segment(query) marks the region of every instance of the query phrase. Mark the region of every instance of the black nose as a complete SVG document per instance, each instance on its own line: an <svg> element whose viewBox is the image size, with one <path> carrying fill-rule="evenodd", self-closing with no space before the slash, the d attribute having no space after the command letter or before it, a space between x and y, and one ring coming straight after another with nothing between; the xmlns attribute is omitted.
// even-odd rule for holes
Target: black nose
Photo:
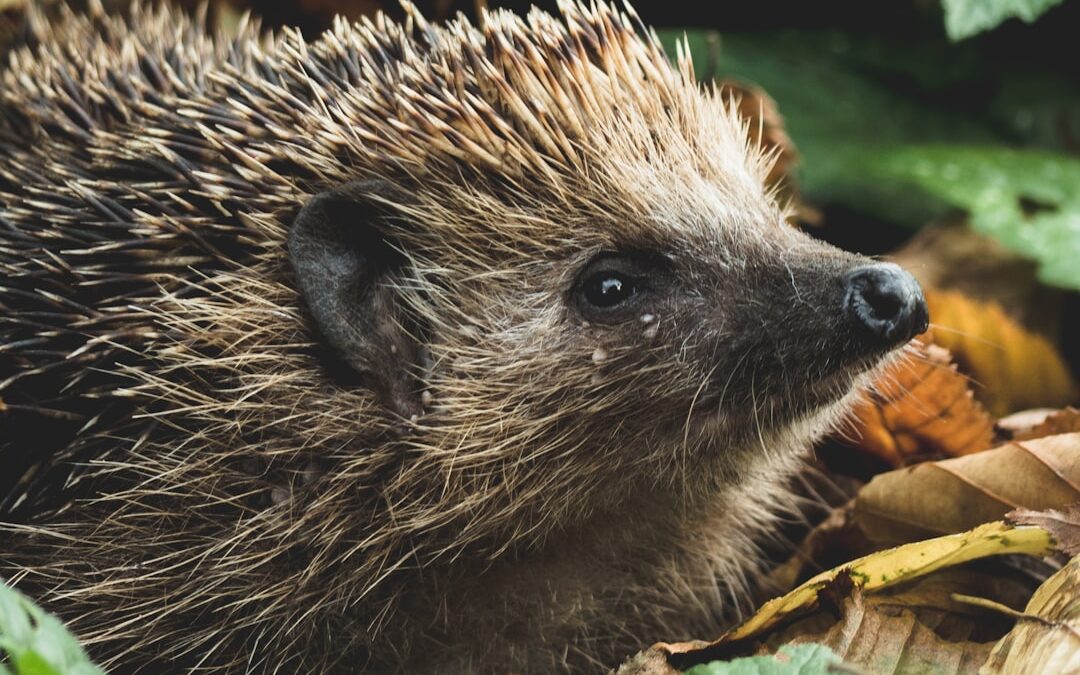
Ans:
<svg viewBox="0 0 1080 675"><path fill-rule="evenodd" d="M862 335L876 347L889 347L905 342L926 330L928 326L928 311L922 291L917 281L899 266L889 263L881 263L857 269L846 276L845 310L850 319L855 323Z"/></svg>

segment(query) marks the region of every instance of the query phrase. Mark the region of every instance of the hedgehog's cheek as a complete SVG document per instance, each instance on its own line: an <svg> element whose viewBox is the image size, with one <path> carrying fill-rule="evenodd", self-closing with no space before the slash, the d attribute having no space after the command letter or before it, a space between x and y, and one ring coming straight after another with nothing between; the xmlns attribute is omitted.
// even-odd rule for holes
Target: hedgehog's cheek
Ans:
<svg viewBox="0 0 1080 675"><path fill-rule="evenodd" d="M421 395L416 376L421 348L415 337L424 333L407 314L397 279L401 278L407 263L398 246L387 235L397 224L388 205L401 202L398 191L380 180L350 183L314 196L302 207L294 221L288 239L288 252L299 290L322 338L350 367L360 374L382 403L404 418L413 419L422 412Z"/></svg>

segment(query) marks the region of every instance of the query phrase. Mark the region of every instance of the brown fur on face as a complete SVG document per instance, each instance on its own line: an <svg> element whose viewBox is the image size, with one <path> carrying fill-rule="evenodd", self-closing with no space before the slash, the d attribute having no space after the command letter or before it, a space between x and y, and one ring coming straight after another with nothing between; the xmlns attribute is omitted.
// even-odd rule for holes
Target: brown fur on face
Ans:
<svg viewBox="0 0 1080 675"><path fill-rule="evenodd" d="M365 664L374 671L577 670L612 664L647 641L707 634L737 602L756 534L784 496L775 491L810 442L835 420L880 355L855 344L841 319L840 277L861 262L789 228L763 181L770 162L747 142L743 123L715 91L699 88L685 59L673 67L628 14L567 3L562 15L489 13L482 30L461 21L435 28L414 13L404 27L383 19L335 28L311 44L294 32L263 38L250 26L231 38L206 36L201 25L166 10L67 18L38 50L15 51L0 88L0 338L0 389L6 528L1 572L68 620L99 658L116 667L321 672ZM327 347L296 287L301 268L285 251L289 227L316 195L371 178L388 185L372 225L397 258L370 288L381 298L364 329L391 345L370 359ZM641 271L650 287L630 313L596 316L579 299L582 276L609 255ZM409 382L381 390L371 382Z"/></svg>

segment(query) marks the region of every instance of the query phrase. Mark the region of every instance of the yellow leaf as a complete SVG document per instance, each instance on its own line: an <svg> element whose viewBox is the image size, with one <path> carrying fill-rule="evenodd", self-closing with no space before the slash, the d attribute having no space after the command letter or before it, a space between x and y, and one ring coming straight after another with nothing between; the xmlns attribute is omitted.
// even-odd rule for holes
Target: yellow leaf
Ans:
<svg viewBox="0 0 1080 675"><path fill-rule="evenodd" d="M988 556L1018 553L1044 556L1053 550L1053 538L1042 528L1026 526L1013 527L999 521L982 525L967 532L921 541L874 553L813 577L786 595L767 602L751 617L722 636L717 642L733 641L761 633L785 618L814 604L819 591L840 574L849 574L856 586L866 590L880 589L922 576L943 568Z"/></svg>
<svg viewBox="0 0 1080 675"><path fill-rule="evenodd" d="M834 584L841 575L847 576L856 587L866 592L885 588L932 573L937 570L985 557L1008 554L1049 555L1054 549L1054 539L1045 529L1035 526L1013 526L996 520L965 532L917 542L871 554L815 576L785 595L766 602L753 615L712 642L658 643L649 651L658 651L667 656L679 655L682 660L692 660L692 653L762 634L784 620L815 606L820 593Z"/></svg>

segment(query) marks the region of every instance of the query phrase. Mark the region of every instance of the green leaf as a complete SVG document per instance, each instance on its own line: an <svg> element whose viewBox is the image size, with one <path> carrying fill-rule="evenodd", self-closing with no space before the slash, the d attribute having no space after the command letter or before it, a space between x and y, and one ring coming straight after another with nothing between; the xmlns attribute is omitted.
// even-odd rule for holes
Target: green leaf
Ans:
<svg viewBox="0 0 1080 675"><path fill-rule="evenodd" d="M1052 7L1061 3L1063 0L942 0L945 16L946 31L951 39L960 40L993 28L1010 18L1019 18L1028 23L1032 22Z"/></svg>
<svg viewBox="0 0 1080 675"><path fill-rule="evenodd" d="M17 675L65 675L64 671L59 671L50 664L43 656L36 652L32 651L24 651L13 659Z"/></svg>
<svg viewBox="0 0 1080 675"><path fill-rule="evenodd" d="M969 211L973 226L995 238L1005 246L1040 263L1040 277L1049 284L1080 289L1080 267L1071 263L1080 253L1080 177L1078 161L1063 154L1007 147L990 127L971 114L934 103L935 97L962 84L978 66L967 47L922 45L914 47L836 32L785 32L726 35L699 31L688 34L689 49L699 76L747 80L764 88L777 102L787 130L802 157L798 175L802 196L815 205L841 204L856 212L915 228L955 208ZM670 50L683 33L666 31L660 36ZM898 78L910 84L904 89L895 86ZM935 71L936 63L952 64Z"/></svg>
<svg viewBox="0 0 1080 675"><path fill-rule="evenodd" d="M835 672L831 667L842 662L830 648L815 643L781 647L775 655L760 656L741 658L726 662L716 661L694 667L686 671L685 675L825 675Z"/></svg>
<svg viewBox="0 0 1080 675"><path fill-rule="evenodd" d="M0 653L7 656L7 664L0 667L0 675L91 675L103 675L103 671L91 663L80 645L56 618L46 613L25 597L13 589L0 582Z"/></svg>
<svg viewBox="0 0 1080 675"><path fill-rule="evenodd" d="M1047 152L988 146L914 145L874 149L868 152L865 166L872 175L886 182L895 181L910 185L951 205L968 210L973 228L991 236L1008 248L1026 257L1039 261L1039 276L1045 283L1080 289L1080 217L1080 160Z"/></svg>
<svg viewBox="0 0 1080 675"><path fill-rule="evenodd" d="M698 77L732 78L756 83L777 101L788 131L802 157L798 175L801 192L809 201L819 204L840 203L865 213L915 227L944 211L944 203L927 195L911 195L907 186L868 181L860 169L870 146L892 146L913 142L958 142L970 144L991 143L997 138L988 128L960 114L927 105L917 97L903 95L874 76L881 71L881 52L897 55L891 60L904 62L901 72L884 72L882 80L917 72L934 72L933 63L953 63L964 59L946 58L936 50L863 40L837 31L813 32L784 31L767 33L725 35L698 31L687 34ZM659 33L670 54L681 32L667 31ZM934 85L948 87L951 80L964 78L968 68Z"/></svg>
<svg viewBox="0 0 1080 675"><path fill-rule="evenodd" d="M1050 73L1036 73L1020 71L1007 73L1000 78L998 90L986 111L989 119L1005 133L1027 145L1055 151L1075 153L1076 140L1080 135L1080 89L1075 83L1070 86L1061 76Z"/></svg>

